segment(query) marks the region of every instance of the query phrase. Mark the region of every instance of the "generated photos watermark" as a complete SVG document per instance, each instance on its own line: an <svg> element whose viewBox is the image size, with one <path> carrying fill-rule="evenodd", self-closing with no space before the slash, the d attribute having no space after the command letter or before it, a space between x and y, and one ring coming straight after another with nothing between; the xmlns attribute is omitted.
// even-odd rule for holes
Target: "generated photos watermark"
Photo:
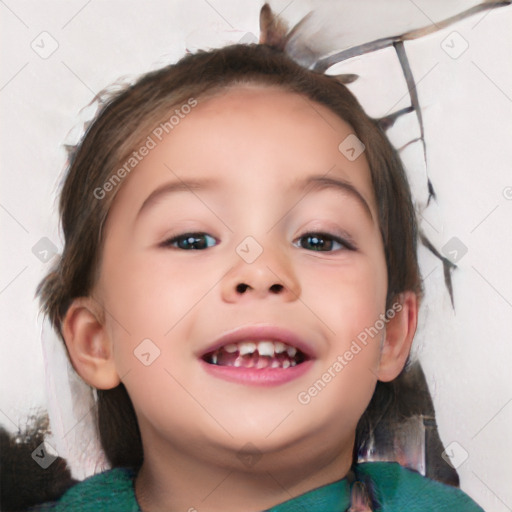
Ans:
<svg viewBox="0 0 512 512"><path fill-rule="evenodd" d="M381 313L372 326L366 328L358 334L355 340L352 340L350 347L344 353L337 356L336 359L316 381L308 388L298 393L297 398L300 404L304 405L308 405L335 377L342 372L345 367L357 356L368 343L385 330L387 323L399 313L403 308L402 303L396 302L385 313Z"/></svg>

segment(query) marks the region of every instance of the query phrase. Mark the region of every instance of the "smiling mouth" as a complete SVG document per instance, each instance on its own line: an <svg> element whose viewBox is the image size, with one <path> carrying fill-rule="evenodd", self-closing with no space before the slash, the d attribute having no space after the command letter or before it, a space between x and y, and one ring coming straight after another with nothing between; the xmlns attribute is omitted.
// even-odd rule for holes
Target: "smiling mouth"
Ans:
<svg viewBox="0 0 512 512"><path fill-rule="evenodd" d="M297 348L282 342L269 340L255 341L248 340L240 342L232 343L227 344L203 355L202 360L211 365L241 368L266 369L287 369L301 364L309 359L304 353Z"/></svg>

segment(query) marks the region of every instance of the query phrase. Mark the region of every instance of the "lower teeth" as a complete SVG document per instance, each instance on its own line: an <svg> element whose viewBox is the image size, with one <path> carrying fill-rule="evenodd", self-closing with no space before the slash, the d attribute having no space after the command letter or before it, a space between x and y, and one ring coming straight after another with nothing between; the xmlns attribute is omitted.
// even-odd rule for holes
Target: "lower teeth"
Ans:
<svg viewBox="0 0 512 512"><path fill-rule="evenodd" d="M240 368L253 368L260 369L273 368L271 369L281 368L286 369L297 365L297 361L286 358L273 358L262 356L257 357L247 356L241 356L239 355L234 358L225 359L219 356L215 353L211 357L209 362L214 365L235 367Z"/></svg>

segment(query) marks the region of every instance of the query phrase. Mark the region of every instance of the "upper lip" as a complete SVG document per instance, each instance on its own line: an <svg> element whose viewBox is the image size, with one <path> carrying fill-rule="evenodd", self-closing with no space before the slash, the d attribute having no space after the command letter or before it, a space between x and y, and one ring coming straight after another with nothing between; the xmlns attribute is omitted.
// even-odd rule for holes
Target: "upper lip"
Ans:
<svg viewBox="0 0 512 512"><path fill-rule="evenodd" d="M233 329L224 333L205 349L199 353L199 358L207 354L213 352L223 346L228 344L246 341L280 341L286 344L294 347L301 351L309 359L315 358L315 352L311 342L305 340L290 330L281 327L260 325L261 326L246 326Z"/></svg>

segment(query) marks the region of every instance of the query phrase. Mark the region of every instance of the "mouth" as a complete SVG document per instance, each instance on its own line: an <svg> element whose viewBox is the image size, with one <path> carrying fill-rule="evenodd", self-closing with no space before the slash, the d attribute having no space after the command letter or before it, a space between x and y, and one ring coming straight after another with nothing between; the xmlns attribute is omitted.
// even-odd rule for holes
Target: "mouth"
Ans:
<svg viewBox="0 0 512 512"><path fill-rule="evenodd" d="M248 340L234 343L228 343L212 351L208 352L202 356L203 361L212 365L241 368L270 369L287 369L301 364L309 359L307 355L296 347L280 341L266 340Z"/></svg>
<svg viewBox="0 0 512 512"><path fill-rule="evenodd" d="M246 384L264 385L281 384L299 377L311 368L315 355L311 346L293 333L285 329L269 326L250 326L236 329L225 334L198 356L208 374L234 382Z"/></svg>

